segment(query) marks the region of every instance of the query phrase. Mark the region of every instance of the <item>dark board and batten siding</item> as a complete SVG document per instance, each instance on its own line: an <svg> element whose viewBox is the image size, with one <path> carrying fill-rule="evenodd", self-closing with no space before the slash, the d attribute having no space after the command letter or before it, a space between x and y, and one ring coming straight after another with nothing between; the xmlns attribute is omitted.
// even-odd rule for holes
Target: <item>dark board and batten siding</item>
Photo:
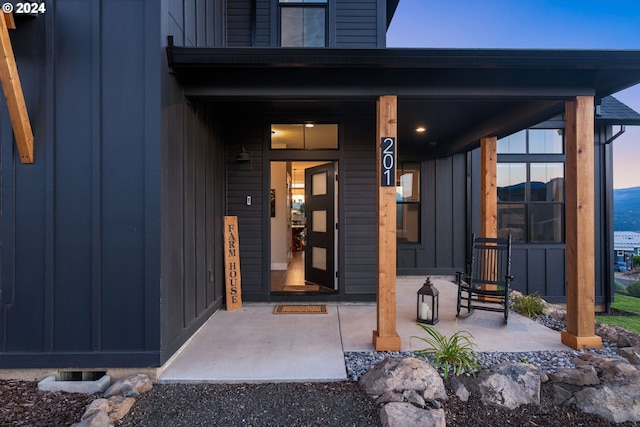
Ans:
<svg viewBox="0 0 640 427"><path fill-rule="evenodd" d="M159 362L160 331L159 310L160 171L158 142L160 137L158 92L160 81L158 38L150 34L160 34L159 7L155 2L138 1L118 2L58 0L47 7L47 13L37 19L23 20L12 36L35 137L35 165L23 165L15 161L11 130L6 111L2 113L1 185L2 215L2 303L0 307L0 368L31 367L151 366ZM150 36L140 37L141 28Z"/></svg>
<svg viewBox="0 0 640 427"><path fill-rule="evenodd" d="M175 45L190 47L221 47L225 45L225 31L224 27L225 5L224 0L165 0L167 9L163 13L162 19L169 24L163 29L164 41L167 35L173 36Z"/></svg>
<svg viewBox="0 0 640 427"><path fill-rule="evenodd" d="M465 250L467 237L466 208L467 203L466 176L466 155L456 155L442 159L421 161L421 244L398 244L398 274L416 275L421 274L450 275L464 268L466 256Z"/></svg>
<svg viewBox="0 0 640 427"><path fill-rule="evenodd" d="M162 156L162 204L161 281L159 285L162 297L160 318L162 336L161 363L165 362L223 303L222 224L224 213L225 164L219 112L215 105L184 98L182 87L171 74L165 72L162 76ZM220 46L222 42L223 14L219 13L224 4L220 1L197 0L193 1L171 0L166 11L168 27L162 29L165 41L168 35L174 36L174 43L192 46ZM162 56L161 70L167 70L166 56Z"/></svg>

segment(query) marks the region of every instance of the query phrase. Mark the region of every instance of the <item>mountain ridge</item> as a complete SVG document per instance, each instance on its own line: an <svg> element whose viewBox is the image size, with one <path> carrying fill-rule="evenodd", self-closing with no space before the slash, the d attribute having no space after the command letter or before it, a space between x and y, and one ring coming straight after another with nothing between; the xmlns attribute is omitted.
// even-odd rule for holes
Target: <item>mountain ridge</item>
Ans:
<svg viewBox="0 0 640 427"><path fill-rule="evenodd" d="M617 189L613 190L613 204L614 218L614 231L631 231L640 232L640 186L636 187Z"/></svg>

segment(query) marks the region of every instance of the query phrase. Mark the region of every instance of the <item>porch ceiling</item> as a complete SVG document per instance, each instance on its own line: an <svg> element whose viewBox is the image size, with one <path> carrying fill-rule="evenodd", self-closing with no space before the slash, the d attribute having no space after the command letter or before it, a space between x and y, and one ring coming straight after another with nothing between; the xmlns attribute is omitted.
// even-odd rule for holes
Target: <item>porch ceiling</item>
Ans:
<svg viewBox="0 0 640 427"><path fill-rule="evenodd" d="M368 111L380 95L398 94L398 139L403 153L441 157L475 148L482 137L492 135L500 137L544 120L562 111L566 99L579 95L592 95L599 99L640 82L640 51L424 49L293 49L271 48L192 48L178 47L171 45L167 49L171 72L182 82L186 96L222 100L267 102L274 109L296 108L296 104L322 112L335 114L360 108ZM414 130L422 125L428 130L422 135Z"/></svg>

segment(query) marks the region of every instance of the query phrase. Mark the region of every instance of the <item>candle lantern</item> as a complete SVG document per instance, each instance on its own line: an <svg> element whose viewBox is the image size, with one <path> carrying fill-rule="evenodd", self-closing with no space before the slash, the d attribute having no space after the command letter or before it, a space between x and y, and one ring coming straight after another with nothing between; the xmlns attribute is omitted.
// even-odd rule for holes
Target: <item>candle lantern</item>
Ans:
<svg viewBox="0 0 640 427"><path fill-rule="evenodd" d="M428 277L422 287L417 292L417 321L420 323L431 324L435 324L438 322L439 292L433 285Z"/></svg>

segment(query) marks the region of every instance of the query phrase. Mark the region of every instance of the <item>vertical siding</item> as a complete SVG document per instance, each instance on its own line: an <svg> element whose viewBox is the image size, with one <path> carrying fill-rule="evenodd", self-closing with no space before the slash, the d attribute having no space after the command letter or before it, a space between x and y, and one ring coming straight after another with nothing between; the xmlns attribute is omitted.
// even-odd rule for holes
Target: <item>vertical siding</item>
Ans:
<svg viewBox="0 0 640 427"><path fill-rule="evenodd" d="M160 86L158 63L162 53L158 48L159 22L158 3L141 1L116 2L58 0L38 19L24 21L20 31L12 34L35 138L35 164L25 166L16 161L7 113L2 113L0 133L2 141L0 168L1 179L2 301L0 308L0 367L119 366L150 366L159 362L159 249L159 165L150 160L158 157L159 105L153 102ZM117 29L109 24L118 21ZM118 355L105 356L108 351Z"/></svg>
<svg viewBox="0 0 640 427"><path fill-rule="evenodd" d="M398 244L398 270L400 274L451 274L464 268L465 263L466 221L465 207L467 203L466 198L466 156L461 154L442 159L421 161L421 242L417 244Z"/></svg>
<svg viewBox="0 0 640 427"><path fill-rule="evenodd" d="M162 17L167 19L167 23L162 35L173 35L175 44L180 46L201 47L218 47L224 45L225 32L224 28L225 16L225 0L163 0L166 15Z"/></svg>
<svg viewBox="0 0 640 427"><path fill-rule="evenodd" d="M215 105L187 99L183 96L182 87L171 74L164 74L162 88L162 178L161 182L162 194L162 274L161 291L163 296L161 308L162 336L161 361L165 362L222 304L224 283L222 259L222 219L224 214L225 164L219 112ZM172 7L164 12L170 15L169 24L163 31L169 34L176 31L184 33L187 39L195 40L193 44L219 42L219 35L208 30L203 31L202 24L209 22L209 18L203 20L200 15L203 11L209 14L213 7L219 7L219 2L171 2ZM166 69L166 56L160 69Z"/></svg>

